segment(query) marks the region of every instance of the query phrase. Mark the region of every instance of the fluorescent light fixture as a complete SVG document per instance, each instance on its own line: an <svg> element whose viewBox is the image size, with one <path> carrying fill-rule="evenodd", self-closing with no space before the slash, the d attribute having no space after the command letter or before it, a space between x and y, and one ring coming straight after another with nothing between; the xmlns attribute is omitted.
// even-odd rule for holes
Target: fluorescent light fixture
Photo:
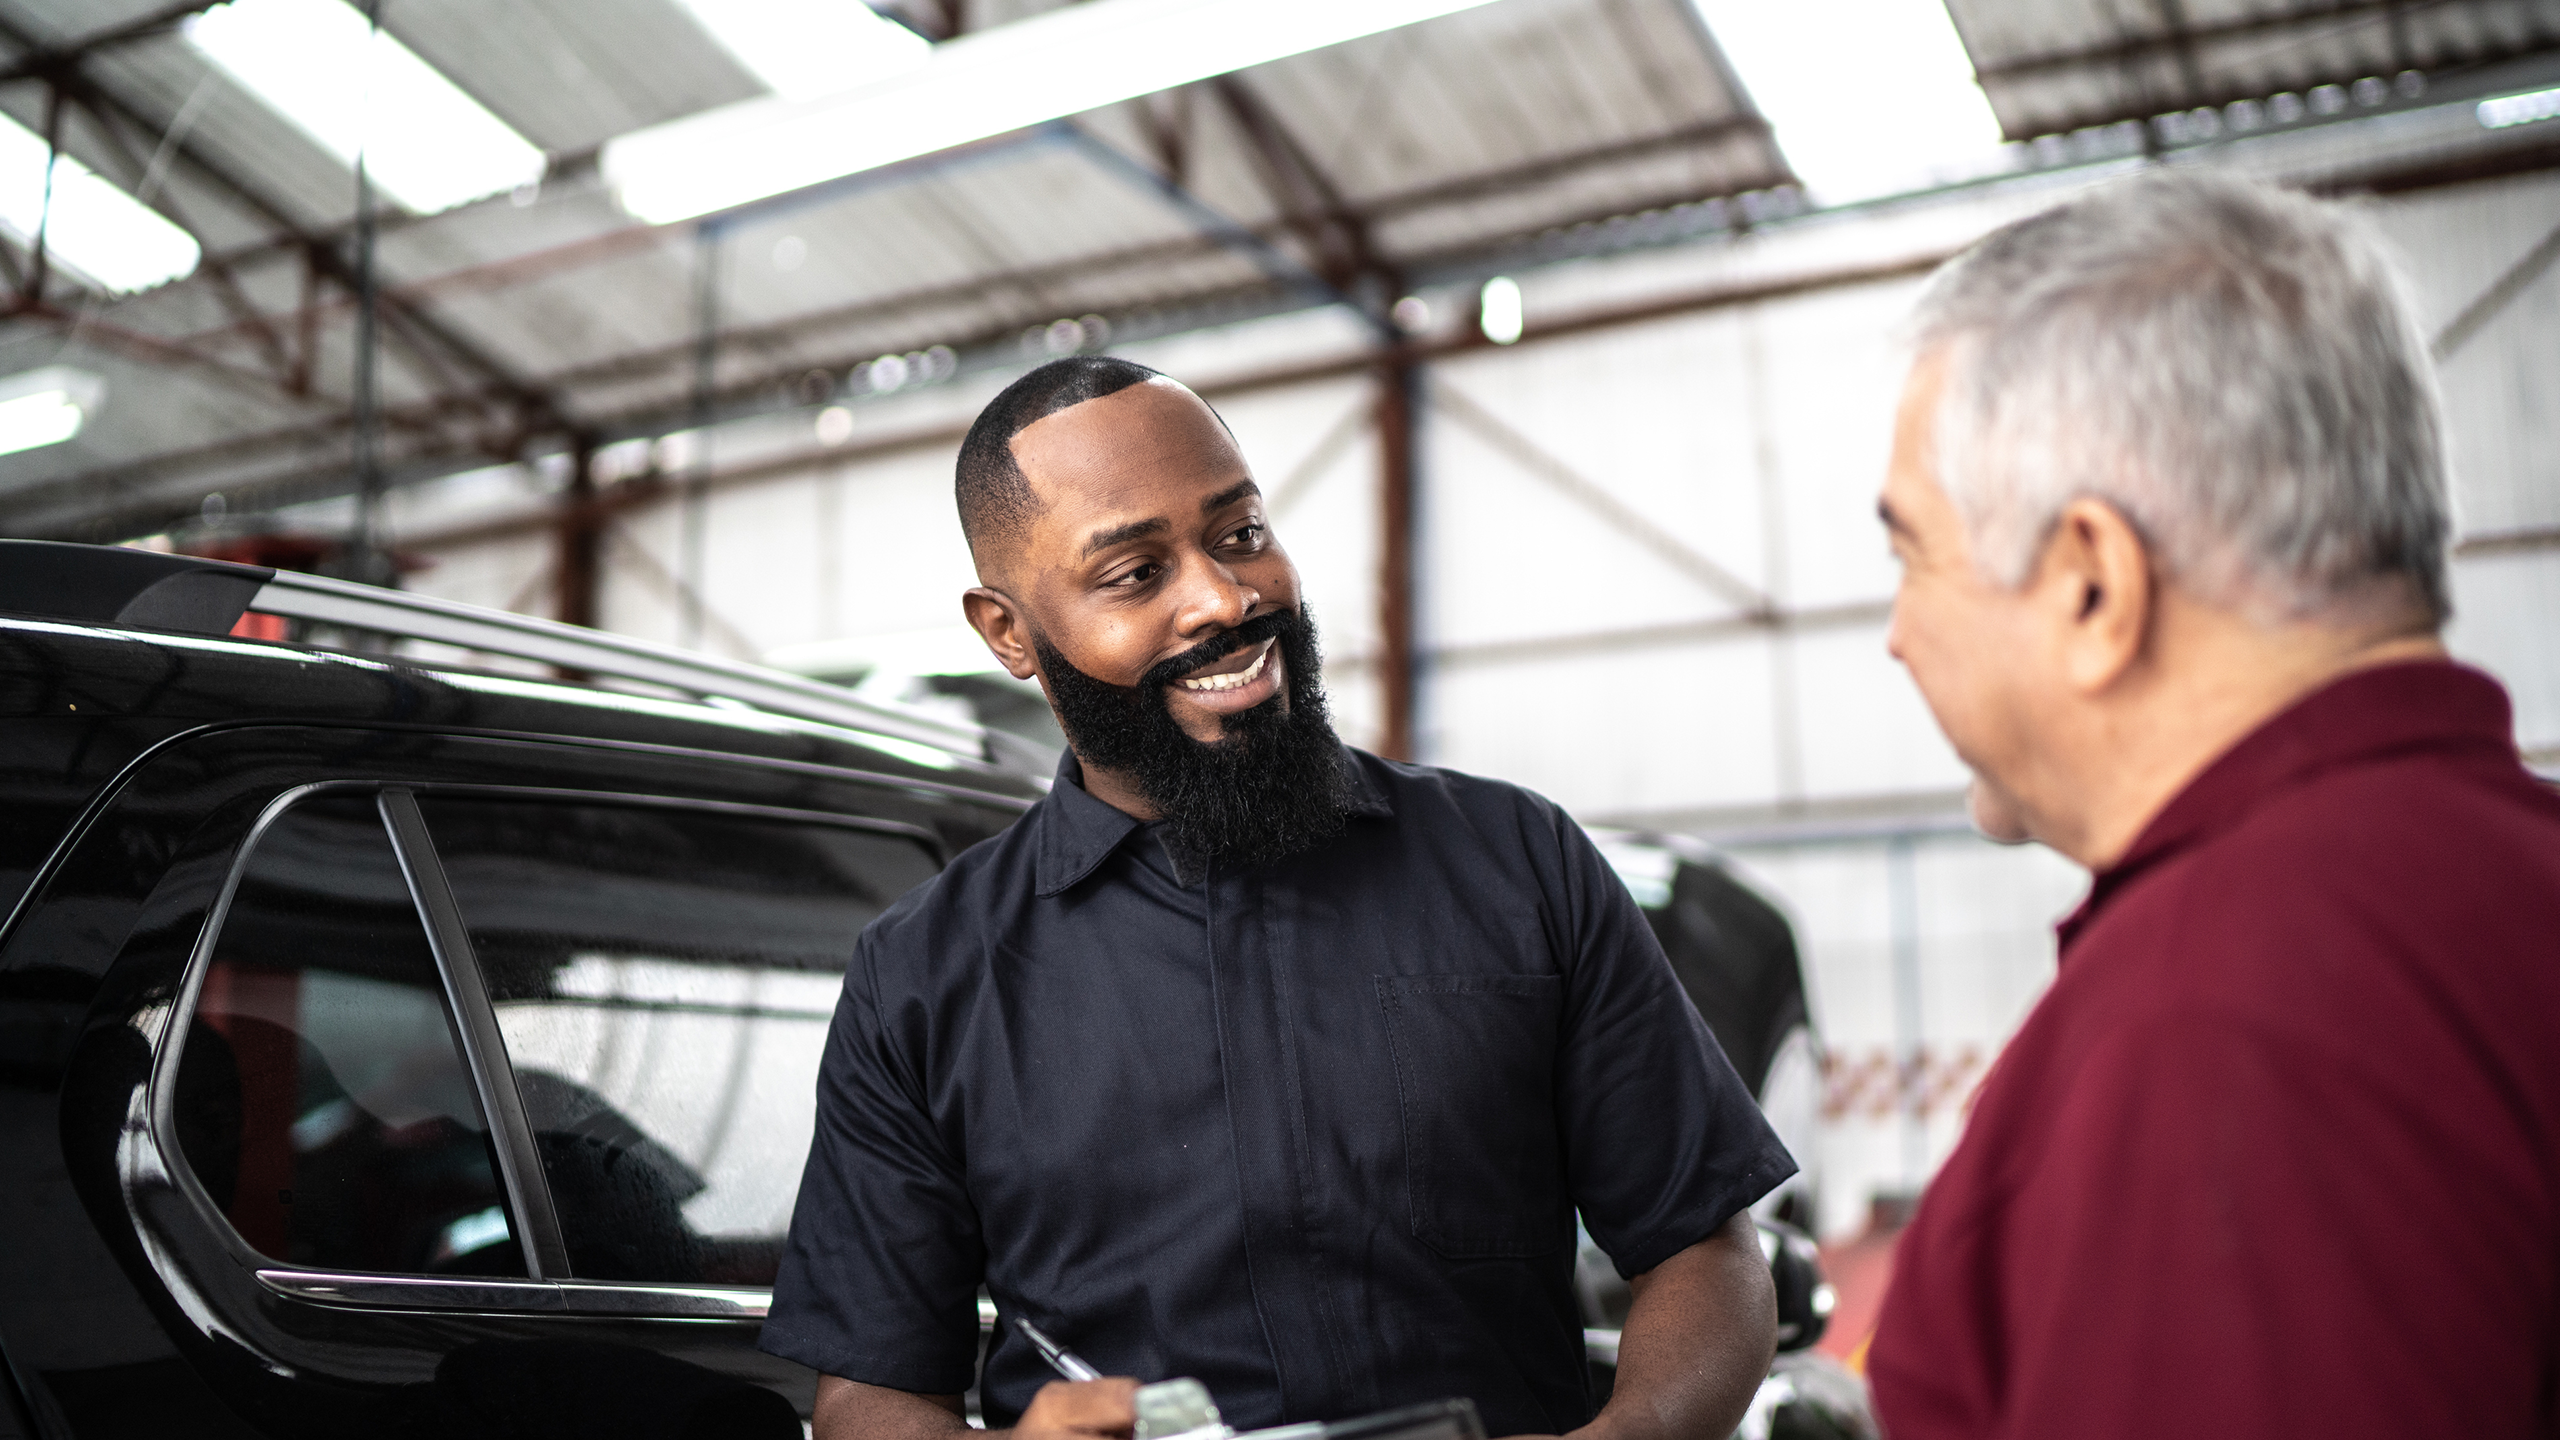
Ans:
<svg viewBox="0 0 2560 1440"><path fill-rule="evenodd" d="M413 213L428 214L539 180L546 160L540 151L387 32L375 35L362 14L341 0L233 0L185 21L184 33L203 53L325 149L351 166L362 153L370 181Z"/></svg>
<svg viewBox="0 0 2560 1440"><path fill-rule="evenodd" d="M0 379L0 456L68 441L79 433L88 414L98 408L105 395L105 381L97 375L68 366L53 365Z"/></svg>
<svg viewBox="0 0 2560 1440"><path fill-rule="evenodd" d="M600 168L627 211L653 224L688 219L1144 95L1475 7L1488 0L1089 0L936 45L915 68L830 95L804 99L777 97L745 101L620 137L605 146Z"/></svg>
<svg viewBox="0 0 2560 1440"><path fill-rule="evenodd" d="M43 137L0 115L0 225L19 243L30 245L41 222L49 255L74 275L109 293L141 290L190 274L201 256L198 244L187 232L68 155L52 155ZM49 159L52 176L50 212L47 216L46 178Z"/></svg>
<svg viewBox="0 0 2560 1440"><path fill-rule="evenodd" d="M1764 116L1772 123L1777 143L1815 200L1833 204L1904 192L1997 168L2002 134L1946 8L1939 0L1825 0L1821 3L1770 3L1766 0L1691 0Z"/></svg>
<svg viewBox="0 0 2560 1440"><path fill-rule="evenodd" d="M859 0L679 0L685 9L728 51L778 95L796 99L836 92L914 68L926 62L933 46L923 36L883 16Z"/></svg>
<svg viewBox="0 0 2560 1440"><path fill-rule="evenodd" d="M2560 87L2480 101L2474 113L2482 128L2499 129L2560 117Z"/></svg>
<svg viewBox="0 0 2560 1440"><path fill-rule="evenodd" d="M1497 345L1509 345L1520 339L1524 331L1525 319L1522 292L1515 279L1505 276L1496 276L1484 282L1480 294L1480 327L1485 336Z"/></svg>

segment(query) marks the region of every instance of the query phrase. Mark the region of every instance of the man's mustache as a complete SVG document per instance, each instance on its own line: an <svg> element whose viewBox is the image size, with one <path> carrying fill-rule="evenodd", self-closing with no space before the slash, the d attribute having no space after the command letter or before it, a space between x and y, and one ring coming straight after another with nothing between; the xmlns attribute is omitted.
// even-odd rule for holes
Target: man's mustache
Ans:
<svg viewBox="0 0 2560 1440"><path fill-rule="evenodd" d="M1164 688L1195 671L1243 649L1289 634L1299 622L1295 610L1276 610L1246 621L1153 666L1140 677L1135 689L1143 691Z"/></svg>

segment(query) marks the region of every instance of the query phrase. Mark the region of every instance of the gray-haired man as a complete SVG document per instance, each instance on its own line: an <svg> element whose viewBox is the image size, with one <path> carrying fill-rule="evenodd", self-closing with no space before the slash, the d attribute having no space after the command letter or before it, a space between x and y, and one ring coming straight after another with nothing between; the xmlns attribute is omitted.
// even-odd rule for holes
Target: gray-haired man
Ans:
<svg viewBox="0 0 2560 1440"><path fill-rule="evenodd" d="M2003 229L1947 268L1926 298L1881 509L1904 570L1890 641L1975 776L1976 821L2001 838L2042 840L2095 872L2090 897L2063 926L2060 974L2006 1051L1905 1239L1869 1370L1893 1437L2553 1435L2560 1325L2560 800L2519 765L2500 687L2445 658L2447 501L2432 367L2376 248L2344 211L2230 179L2191 175L2137 180Z"/></svg>

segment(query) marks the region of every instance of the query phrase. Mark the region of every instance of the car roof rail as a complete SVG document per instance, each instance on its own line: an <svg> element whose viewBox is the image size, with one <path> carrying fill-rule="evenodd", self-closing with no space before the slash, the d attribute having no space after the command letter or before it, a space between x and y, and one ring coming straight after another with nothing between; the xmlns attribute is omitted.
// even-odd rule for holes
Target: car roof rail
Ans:
<svg viewBox="0 0 2560 1440"><path fill-rule="evenodd" d="M582 676L639 682L706 699L727 699L773 713L916 743L975 760L1004 761L982 727L871 701L824 682L603 631L334 578L148 551L57 542L0 540L0 610L59 620L227 635L244 613L257 613L444 645L547 665Z"/></svg>
<svg viewBox="0 0 2560 1440"><path fill-rule="evenodd" d="M251 598L275 574L269 568L128 548L26 540L0 540L0 610L52 619L217 634L227 633Z"/></svg>

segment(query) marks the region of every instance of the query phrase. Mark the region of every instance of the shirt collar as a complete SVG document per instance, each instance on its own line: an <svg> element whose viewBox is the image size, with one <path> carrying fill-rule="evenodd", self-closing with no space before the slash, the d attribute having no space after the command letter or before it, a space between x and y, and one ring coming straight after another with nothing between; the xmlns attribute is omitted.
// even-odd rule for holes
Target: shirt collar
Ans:
<svg viewBox="0 0 2560 1440"><path fill-rule="evenodd" d="M1035 893L1044 898L1057 895L1081 882L1142 825L1141 821L1090 794L1082 784L1082 765L1070 748L1061 755L1053 787L1034 812L1039 829L1035 857ZM1343 765L1353 794L1352 815L1375 819L1391 819L1394 812L1389 797L1361 762L1365 758L1346 745L1342 747Z"/></svg>
<svg viewBox="0 0 2560 1440"><path fill-rule="evenodd" d="M2421 660L2381 666L2348 674L2311 693L2260 726L2207 766L2155 815L2116 864L2095 874L2089 896L2057 927L2065 953L2106 904L2132 880L2169 857L2235 827L2262 804L2294 785L2339 766L2407 751L2467 752L2489 759L2515 760L2510 703L2500 684L2480 671L2445 660Z"/></svg>

